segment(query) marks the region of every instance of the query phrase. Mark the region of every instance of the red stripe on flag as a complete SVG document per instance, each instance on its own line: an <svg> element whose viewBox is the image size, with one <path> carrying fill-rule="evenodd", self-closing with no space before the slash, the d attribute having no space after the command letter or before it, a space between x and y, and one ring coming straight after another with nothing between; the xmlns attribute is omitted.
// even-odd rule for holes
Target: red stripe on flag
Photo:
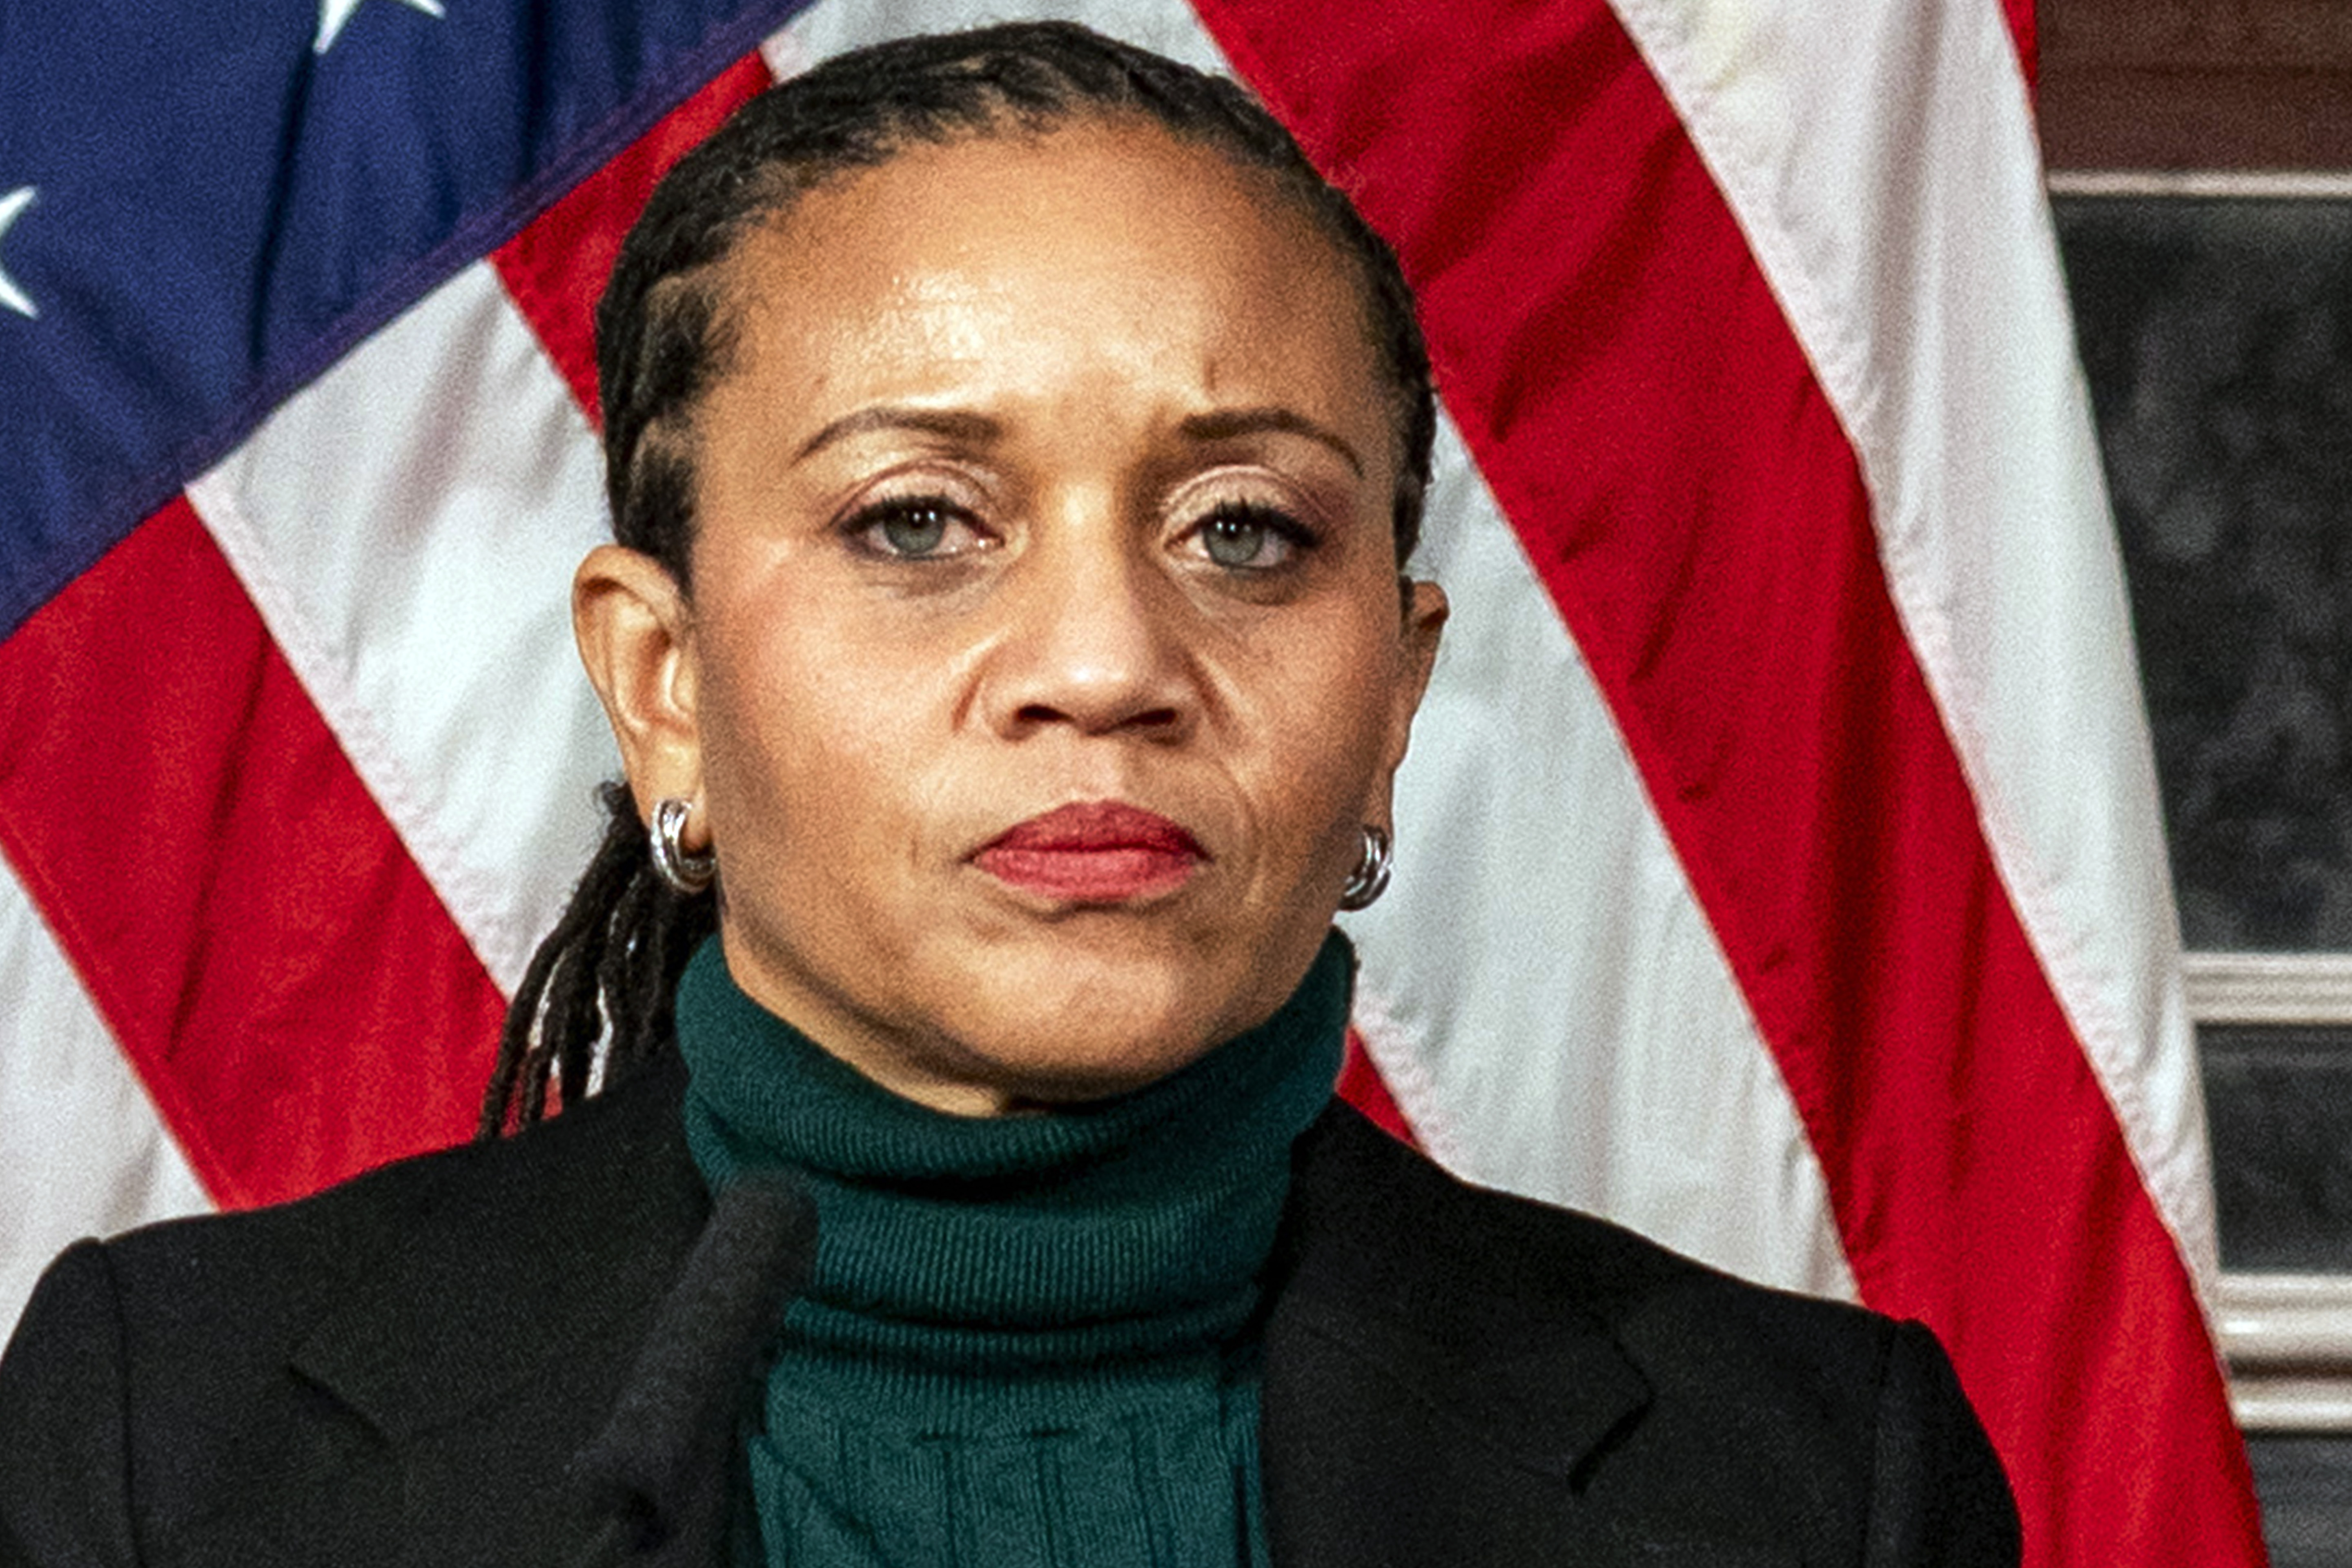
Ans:
<svg viewBox="0 0 2352 1568"><path fill-rule="evenodd" d="M1360 1035L1351 1026L1347 1034L1345 1059L1336 1088L1339 1095L1390 1135L1411 1147L1420 1147L1410 1124L1365 1048Z"/></svg>
<svg viewBox="0 0 2352 1568"><path fill-rule="evenodd" d="M504 1002L341 752L185 500L166 506L0 645L0 841L215 1200L233 1207L293 1197L401 1155L462 1140L471 1130Z"/></svg>
<svg viewBox="0 0 2352 1568"><path fill-rule="evenodd" d="M684 153L703 140L735 110L774 80L762 58L754 52L730 67L594 174L584 179L491 257L509 292L536 332L593 424L598 417L592 316L627 228L634 223L656 183Z"/></svg>
<svg viewBox="0 0 2352 1568"><path fill-rule="evenodd" d="M1236 64L1395 242L1419 290L1442 384L1466 441L1594 672L1817 1147L1854 1274L1872 1305L1929 1321L1947 1343L2011 1472L2035 1563L2154 1560L2187 1548L2205 1561L2262 1561L2242 1453L2185 1269L1994 870L1962 773L1887 595L1854 455L1696 152L1614 16L1600 4L1458 8L1202 0L1200 10Z"/></svg>
<svg viewBox="0 0 2352 1568"><path fill-rule="evenodd" d="M2029 94L2032 92L2038 81L2038 21L2035 0L2001 0L2004 18L2015 46Z"/></svg>

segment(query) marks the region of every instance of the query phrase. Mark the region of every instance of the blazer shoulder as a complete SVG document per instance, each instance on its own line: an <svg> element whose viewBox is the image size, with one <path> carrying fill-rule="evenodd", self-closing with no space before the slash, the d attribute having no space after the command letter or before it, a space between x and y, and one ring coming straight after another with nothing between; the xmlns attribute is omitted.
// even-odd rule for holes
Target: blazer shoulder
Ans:
<svg viewBox="0 0 2352 1568"><path fill-rule="evenodd" d="M376 1168L301 1199L256 1209L171 1220L136 1229L100 1244L118 1286L143 1316L220 1326L248 1341L268 1319L294 1318L362 1280L370 1290L397 1289L412 1273L437 1274L430 1260L504 1255L541 1265L661 1223L697 1224L703 1199L678 1128L683 1073L666 1060L520 1135L424 1152ZM473 1290L499 1280L470 1279Z"/></svg>
<svg viewBox="0 0 2352 1568"><path fill-rule="evenodd" d="M1296 1175L1292 1321L1387 1378L1425 1409L1454 1412L1453 1429L1518 1434L1518 1463L1568 1479L1586 1508L1639 1531L1706 1526L1714 1541L1798 1543L1806 1561L2004 1565L2017 1561L2017 1519L1999 1463L1932 1332L1856 1306L1748 1283L1601 1218L1465 1184L1337 1105L1301 1143Z"/></svg>
<svg viewBox="0 0 2352 1568"><path fill-rule="evenodd" d="M117 1297L102 1247L86 1240L70 1247L50 1266L18 1323L16 1343L33 1348L0 1358L0 1564L65 1563L131 1563L139 1560L129 1503L130 1461Z"/></svg>
<svg viewBox="0 0 2352 1568"><path fill-rule="evenodd" d="M708 1208L678 1122L683 1073L656 1066L520 1136L404 1159L303 1200L269 1208L169 1222L69 1249L46 1273L0 1366L0 1426L13 1449L52 1446L94 1475L129 1475L140 1531L176 1542L237 1534L237 1517L287 1519L323 1475L387 1474L376 1458L433 1431L462 1429L478 1408L513 1396L561 1413L515 1429L575 1442L595 1396L615 1379ZM0 1468L0 1513L54 1510L68 1477ZM352 1517L374 1517L355 1495Z"/></svg>
<svg viewBox="0 0 2352 1568"><path fill-rule="evenodd" d="M1887 1331L1887 1321L1861 1309L1754 1285L1599 1216L1465 1182L1377 1129L1350 1108L1336 1101L1298 1146L1294 1202L1300 1227L1319 1243L1302 1251L1301 1264L1316 1273L1345 1274L1350 1289L1415 1299L1433 1278L1451 1279L1462 1288L1444 1292L1551 1310L1565 1308L1612 1324L1675 1310L1801 1321L1804 1333L1869 1338Z"/></svg>

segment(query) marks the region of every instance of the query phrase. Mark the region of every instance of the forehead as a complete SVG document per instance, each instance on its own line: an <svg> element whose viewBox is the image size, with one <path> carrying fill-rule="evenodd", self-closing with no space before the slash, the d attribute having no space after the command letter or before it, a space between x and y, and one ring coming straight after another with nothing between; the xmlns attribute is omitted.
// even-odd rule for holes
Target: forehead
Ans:
<svg viewBox="0 0 2352 1568"><path fill-rule="evenodd" d="M1041 134L992 136L910 147L884 164L820 185L747 240L730 263L726 289L738 330L737 370L814 365L834 379L849 371L885 374L893 356L913 372L958 365L978 372L1015 347L1030 361L1055 347L1110 369L1184 363L1213 396L1241 393L1232 383L1286 378L1310 395L1381 400L1365 304L1354 266L1281 191L1272 175L1146 123L1082 120Z"/></svg>

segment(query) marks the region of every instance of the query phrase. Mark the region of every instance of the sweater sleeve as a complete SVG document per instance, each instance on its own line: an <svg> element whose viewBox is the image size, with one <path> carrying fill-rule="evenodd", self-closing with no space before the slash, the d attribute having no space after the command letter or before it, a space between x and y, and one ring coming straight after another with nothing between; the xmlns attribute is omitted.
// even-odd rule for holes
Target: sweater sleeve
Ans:
<svg viewBox="0 0 2352 1568"><path fill-rule="evenodd" d="M1896 1326L1880 1388L1865 1563L1872 1568L2014 1568L2021 1557L2021 1523L2004 1470L1937 1341L1923 1325L1909 1321Z"/></svg>
<svg viewBox="0 0 2352 1568"><path fill-rule="evenodd" d="M98 1242L84 1240L61 1254L45 1272L0 1363L0 1568L120 1568L139 1561L130 1512L126 1420L127 1394L119 1299L105 1251Z"/></svg>

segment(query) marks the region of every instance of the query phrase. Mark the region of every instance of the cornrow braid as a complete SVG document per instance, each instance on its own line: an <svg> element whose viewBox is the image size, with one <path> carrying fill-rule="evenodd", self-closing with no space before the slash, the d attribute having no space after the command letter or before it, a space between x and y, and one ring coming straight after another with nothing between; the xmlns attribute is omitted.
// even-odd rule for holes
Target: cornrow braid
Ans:
<svg viewBox="0 0 2352 1568"><path fill-rule="evenodd" d="M1068 23L1048 21L896 40L836 57L754 99L664 177L625 241L595 316L607 495L616 542L656 559L691 600L697 415L708 393L730 372L739 331L725 265L744 239L825 183L886 163L909 147L993 136L1036 136L1081 118L1142 121L1267 176L1277 196L1306 216L1358 273L1369 340L1390 397L1400 459L1391 514L1400 570L1418 540L1435 427L1435 405L1425 346L1397 258L1273 117L1239 86ZM673 1049L677 980L696 946L717 928L718 894L679 895L652 870L640 818L625 785L610 784L600 794L609 819L604 839L558 924L539 949L509 1008L479 1126L484 1139L528 1125Z"/></svg>

